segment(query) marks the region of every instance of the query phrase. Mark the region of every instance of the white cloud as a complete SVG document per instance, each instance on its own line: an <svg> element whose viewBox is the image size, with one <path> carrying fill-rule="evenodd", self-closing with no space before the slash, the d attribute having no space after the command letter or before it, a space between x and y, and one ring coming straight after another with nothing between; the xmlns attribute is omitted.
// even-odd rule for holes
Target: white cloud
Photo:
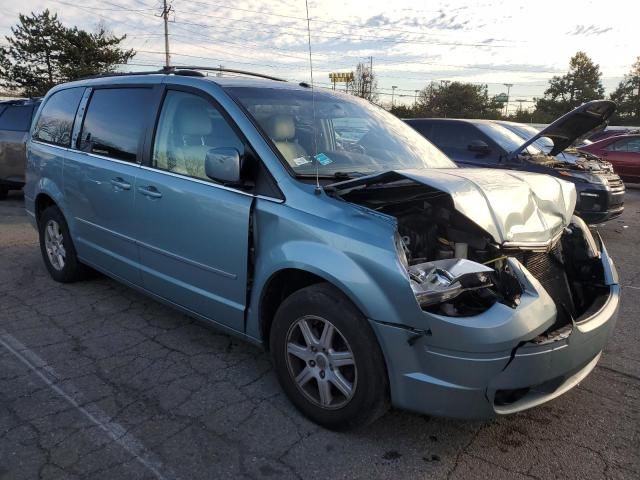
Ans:
<svg viewBox="0 0 640 480"><path fill-rule="evenodd" d="M351 2L340 0L315 0L310 3L314 67L321 82L331 70L349 70L359 61L366 61L371 55L382 89L395 85L408 91L421 87L429 80L450 79L489 83L490 91L496 93L502 89L502 83L514 83L511 96L526 98L542 94L551 72L564 72L572 55L578 50L585 50L601 67L607 88L611 89L640 53L633 39L637 21L635 14L624 15L625 11L636 12L635 1L613 0L604 5L592 0L580 3L551 0L497 2L477 0L433 0L427 4L406 0L374 0ZM174 0L175 22L170 25L174 63L198 63L258 70L300 80L308 79L308 65L304 0L276 0L268 3L249 0ZM57 12L64 23L92 30L101 22L116 34L128 33L127 45L140 51L133 63L161 65L163 46L161 19L153 15L159 11L157 0L88 0L81 3L70 0L24 0L18 4L4 5L0 33L6 35L20 12L39 11L45 8Z"/></svg>

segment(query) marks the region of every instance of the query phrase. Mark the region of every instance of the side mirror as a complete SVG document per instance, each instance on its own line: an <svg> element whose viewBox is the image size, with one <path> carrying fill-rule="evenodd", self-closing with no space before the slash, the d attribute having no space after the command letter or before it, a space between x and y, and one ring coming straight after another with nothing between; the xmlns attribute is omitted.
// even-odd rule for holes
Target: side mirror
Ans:
<svg viewBox="0 0 640 480"><path fill-rule="evenodd" d="M240 153L234 148L223 147L211 149L207 152L205 162L205 172L208 177L214 180L224 183L239 183L241 179L240 176Z"/></svg>
<svg viewBox="0 0 640 480"><path fill-rule="evenodd" d="M469 151L481 154L487 154L491 152L491 149L487 143L481 140L474 140L469 144L467 148Z"/></svg>

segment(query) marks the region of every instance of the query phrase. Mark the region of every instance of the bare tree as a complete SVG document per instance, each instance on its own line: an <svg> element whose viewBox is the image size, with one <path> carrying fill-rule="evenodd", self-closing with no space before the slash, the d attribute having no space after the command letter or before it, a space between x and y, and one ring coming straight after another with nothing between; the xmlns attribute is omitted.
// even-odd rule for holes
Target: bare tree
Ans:
<svg viewBox="0 0 640 480"><path fill-rule="evenodd" d="M366 63L358 63L354 73L354 79L349 85L349 89L352 94L375 103L378 99L377 84L377 79L375 74Z"/></svg>

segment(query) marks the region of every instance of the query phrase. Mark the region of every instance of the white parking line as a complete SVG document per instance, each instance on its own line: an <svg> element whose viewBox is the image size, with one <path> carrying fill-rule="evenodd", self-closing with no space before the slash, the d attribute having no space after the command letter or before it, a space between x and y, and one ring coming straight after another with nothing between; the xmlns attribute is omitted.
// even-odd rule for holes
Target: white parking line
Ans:
<svg viewBox="0 0 640 480"><path fill-rule="evenodd" d="M100 408L94 406L82 407L80 403L55 383L61 379L52 368L40 357L21 343L13 336L0 330L0 344L51 388L56 393L60 396L91 422L101 429L116 443L132 455L137 461L151 472L160 480L169 480L177 477L170 475L156 456L145 448L141 442L126 431L126 429L117 423L110 421L110 417ZM66 384L75 392L80 391L70 384ZM166 473L161 473L161 468Z"/></svg>

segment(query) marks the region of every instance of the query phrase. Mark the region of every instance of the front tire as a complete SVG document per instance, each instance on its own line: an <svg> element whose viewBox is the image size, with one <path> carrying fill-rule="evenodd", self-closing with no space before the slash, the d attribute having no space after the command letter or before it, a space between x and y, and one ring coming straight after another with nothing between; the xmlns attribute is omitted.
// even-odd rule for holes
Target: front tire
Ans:
<svg viewBox="0 0 640 480"><path fill-rule="evenodd" d="M346 430L362 426L372 422L386 412L389 406L388 379L382 352L371 328L364 316L343 294L327 283L321 283L296 291L283 302L276 313L270 335L270 346L277 376L285 392L294 405L306 416L316 423L333 430Z"/></svg>
<svg viewBox="0 0 640 480"><path fill-rule="evenodd" d="M40 246L43 259L49 273L54 280L63 283L69 283L77 281L85 277L86 271L86 267L78 261L75 248L66 222L62 213L56 206L50 206L43 211L38 222Z"/></svg>

